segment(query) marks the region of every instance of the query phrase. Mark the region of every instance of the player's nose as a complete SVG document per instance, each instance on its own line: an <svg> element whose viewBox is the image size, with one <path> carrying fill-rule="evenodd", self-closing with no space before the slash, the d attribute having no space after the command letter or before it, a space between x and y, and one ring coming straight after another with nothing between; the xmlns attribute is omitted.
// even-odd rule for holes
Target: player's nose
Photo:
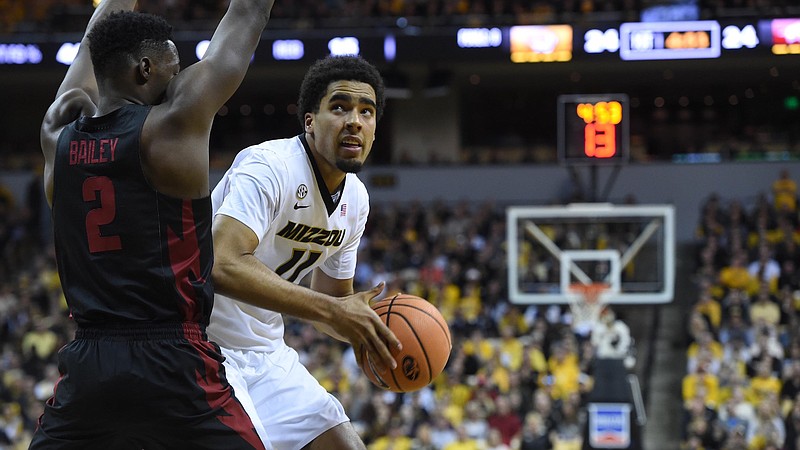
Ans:
<svg viewBox="0 0 800 450"><path fill-rule="evenodd" d="M360 130L363 126L360 115L356 110L352 110L347 116L346 121L346 126L351 129Z"/></svg>

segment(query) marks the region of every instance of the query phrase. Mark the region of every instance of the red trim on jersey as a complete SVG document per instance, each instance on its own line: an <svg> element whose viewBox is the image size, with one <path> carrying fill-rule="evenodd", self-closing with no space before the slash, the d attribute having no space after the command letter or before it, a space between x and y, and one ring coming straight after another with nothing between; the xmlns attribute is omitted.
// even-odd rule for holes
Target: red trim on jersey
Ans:
<svg viewBox="0 0 800 450"><path fill-rule="evenodd" d="M182 201L182 239L168 225L167 230L168 247L170 262L174 277L176 288L180 296L186 301L180 306L183 312L184 320L192 322L200 321L199 312L197 306L197 294L191 281L205 282L201 276L200 253L191 199ZM189 275L193 272L193 276Z"/></svg>

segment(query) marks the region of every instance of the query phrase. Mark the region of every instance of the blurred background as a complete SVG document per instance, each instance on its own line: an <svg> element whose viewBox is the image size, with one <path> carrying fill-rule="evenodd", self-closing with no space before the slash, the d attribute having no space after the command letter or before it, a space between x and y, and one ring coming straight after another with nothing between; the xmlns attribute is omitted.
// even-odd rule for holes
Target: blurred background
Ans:
<svg viewBox="0 0 800 450"><path fill-rule="evenodd" d="M400 396L375 389L355 365L351 350L324 338L302 323L290 322L287 338L326 387L340 398L370 448L501 448L796 449L800 420L800 340L796 315L800 302L800 261L796 182L800 175L800 6L789 0L338 0L278 2L242 87L218 114L212 133L212 182L216 181L241 147L301 132L295 113L299 83L308 64L329 53L360 53L384 73L389 99L363 179L370 191L372 211L362 248L357 283L364 288L380 278L389 282L389 292L406 291L428 298L446 314L454 336L454 349L444 373L428 389ZM72 58L94 5L88 0L0 0L0 95L6 106L0 129L0 448L24 448L56 378L55 351L73 336L55 268L48 211L41 192L39 125ZM577 202L605 202L620 205L671 205L675 211L674 293L666 302L612 305L615 319L626 327L631 339L621 355L597 357L600 344L577 330L568 300L547 304L513 303L509 290L507 209L511 206L563 205ZM228 2L220 0L145 0L138 9L165 16L174 27L183 67L197 62ZM626 429L601 428L595 398L603 358L624 361ZM602 431L612 440L597 440Z"/></svg>

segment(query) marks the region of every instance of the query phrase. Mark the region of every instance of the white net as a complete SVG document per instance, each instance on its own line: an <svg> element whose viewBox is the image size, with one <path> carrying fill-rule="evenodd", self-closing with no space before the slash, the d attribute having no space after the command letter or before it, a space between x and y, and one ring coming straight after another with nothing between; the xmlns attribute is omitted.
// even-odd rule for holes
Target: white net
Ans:
<svg viewBox="0 0 800 450"><path fill-rule="evenodd" d="M568 296L570 309L572 314L572 327L575 332L582 335L588 334L599 320L602 311L607 302L607 295L609 291L610 285L603 283L574 283L569 286L569 292Z"/></svg>

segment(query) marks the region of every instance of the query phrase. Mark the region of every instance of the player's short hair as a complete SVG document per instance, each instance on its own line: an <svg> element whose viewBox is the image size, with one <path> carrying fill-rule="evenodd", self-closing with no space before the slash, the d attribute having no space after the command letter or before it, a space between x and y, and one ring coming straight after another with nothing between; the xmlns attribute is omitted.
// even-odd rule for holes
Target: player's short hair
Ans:
<svg viewBox="0 0 800 450"><path fill-rule="evenodd" d="M101 77L111 77L115 71L128 66L131 60L136 61L150 52L163 53L169 48L167 41L172 40L172 26L167 23L165 19L152 14L129 11L112 12L105 18L97 22L88 35L89 46L91 53L91 58L96 76Z"/></svg>
<svg viewBox="0 0 800 450"><path fill-rule="evenodd" d="M315 62L307 71L301 85L298 103L298 118L302 127L304 123L305 113L318 113L320 104L327 92L328 85L335 81L346 80L362 82L371 85L376 95L376 121L381 119L385 103L385 88L383 79L376 67L358 55L350 55L338 56L330 55Z"/></svg>

